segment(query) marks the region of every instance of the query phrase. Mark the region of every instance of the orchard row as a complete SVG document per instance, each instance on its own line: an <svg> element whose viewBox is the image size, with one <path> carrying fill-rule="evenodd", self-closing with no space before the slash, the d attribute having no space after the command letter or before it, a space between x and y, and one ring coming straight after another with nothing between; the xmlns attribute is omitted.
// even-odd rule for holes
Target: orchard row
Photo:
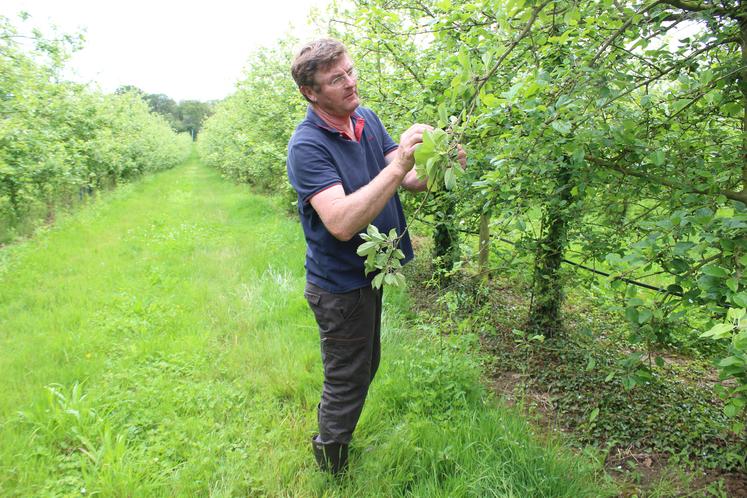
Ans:
<svg viewBox="0 0 747 498"><path fill-rule="evenodd" d="M31 216L52 217L59 205L69 205L99 189L110 187L148 172L172 167L184 159L189 152L189 135L177 135L163 118L150 112L147 104L135 93L107 94L91 90L83 85L64 81L61 76L67 56L79 44L74 37L66 36L56 39L46 38L38 32L28 35L20 33L10 20L0 16L0 227L3 239L11 239L16 228Z"/></svg>

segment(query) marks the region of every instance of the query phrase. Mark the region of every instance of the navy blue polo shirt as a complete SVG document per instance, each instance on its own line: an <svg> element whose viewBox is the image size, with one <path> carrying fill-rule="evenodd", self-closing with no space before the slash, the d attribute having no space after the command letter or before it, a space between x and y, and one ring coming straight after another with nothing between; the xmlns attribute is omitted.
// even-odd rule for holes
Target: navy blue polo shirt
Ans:
<svg viewBox="0 0 747 498"><path fill-rule="evenodd" d="M374 112L360 106L352 116L354 127L362 119L364 123L360 141L350 140L328 125L309 107L306 118L296 129L288 144L287 172L291 184L298 194L298 209L307 244L306 261L307 281L333 293L347 292L369 285L375 274L364 275L364 258L356 254L356 249L363 241L358 234L348 241L339 241L326 228L309 201L315 194L340 183L346 194L351 194L367 184L386 166L385 155L397 147ZM401 203L396 193L372 222L381 232L388 233L394 227L399 235L404 231L406 223ZM412 259L413 253L409 235L405 234L399 246L406 256L403 263Z"/></svg>

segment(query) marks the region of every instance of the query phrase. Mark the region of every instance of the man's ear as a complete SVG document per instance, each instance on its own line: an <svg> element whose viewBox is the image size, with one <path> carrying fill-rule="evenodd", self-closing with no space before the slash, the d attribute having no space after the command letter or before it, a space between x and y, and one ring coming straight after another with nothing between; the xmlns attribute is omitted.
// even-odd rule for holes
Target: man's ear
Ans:
<svg viewBox="0 0 747 498"><path fill-rule="evenodd" d="M299 88L301 92L307 99L313 103L316 103L317 99L317 97L315 93L311 87L304 85L303 85Z"/></svg>

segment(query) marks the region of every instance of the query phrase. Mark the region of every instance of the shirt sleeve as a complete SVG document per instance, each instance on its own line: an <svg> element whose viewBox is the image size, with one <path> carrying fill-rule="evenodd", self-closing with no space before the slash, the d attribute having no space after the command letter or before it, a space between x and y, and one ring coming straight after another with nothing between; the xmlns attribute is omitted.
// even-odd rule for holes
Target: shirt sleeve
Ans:
<svg viewBox="0 0 747 498"><path fill-rule="evenodd" d="M398 144L393 140L386 130L383 124L376 113L369 109L367 109L367 114L366 119L370 120L371 125L375 126L377 130L377 135L381 138L382 144L382 154L385 156L394 149L398 148Z"/></svg>
<svg viewBox="0 0 747 498"><path fill-rule="evenodd" d="M382 134L383 152L385 156L393 150L398 148L398 144L393 140L377 116L376 117L378 123L381 128Z"/></svg>
<svg viewBox="0 0 747 498"><path fill-rule="evenodd" d="M313 196L326 189L342 182L338 172L328 152L322 147L317 144L305 141L292 144L289 148L287 163L289 181L298 194L304 204L308 203Z"/></svg>

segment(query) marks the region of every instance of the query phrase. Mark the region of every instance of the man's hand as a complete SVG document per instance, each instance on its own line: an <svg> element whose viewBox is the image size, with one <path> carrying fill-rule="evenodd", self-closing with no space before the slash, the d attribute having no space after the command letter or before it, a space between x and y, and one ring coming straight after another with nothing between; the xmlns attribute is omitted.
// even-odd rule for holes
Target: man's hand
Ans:
<svg viewBox="0 0 747 498"><path fill-rule="evenodd" d="M346 194L342 185L335 185L316 194L309 201L320 217L327 230L336 238L343 241L350 240L375 219L400 185L404 185L408 177L414 174L414 150L422 141L424 132L434 128L423 124L415 124L402 134L399 147L391 151L385 158L388 164L371 182L350 194Z"/></svg>
<svg viewBox="0 0 747 498"><path fill-rule="evenodd" d="M459 163L461 166L462 170L465 170L467 165L467 155L464 149L461 144L457 144L457 159Z"/></svg>
<svg viewBox="0 0 747 498"><path fill-rule="evenodd" d="M433 127L425 124L414 124L401 135L398 149L396 151L396 155L393 162L401 169L403 175L408 173L413 167L415 162L414 155L415 148L422 142L423 134L426 130L433 130Z"/></svg>

